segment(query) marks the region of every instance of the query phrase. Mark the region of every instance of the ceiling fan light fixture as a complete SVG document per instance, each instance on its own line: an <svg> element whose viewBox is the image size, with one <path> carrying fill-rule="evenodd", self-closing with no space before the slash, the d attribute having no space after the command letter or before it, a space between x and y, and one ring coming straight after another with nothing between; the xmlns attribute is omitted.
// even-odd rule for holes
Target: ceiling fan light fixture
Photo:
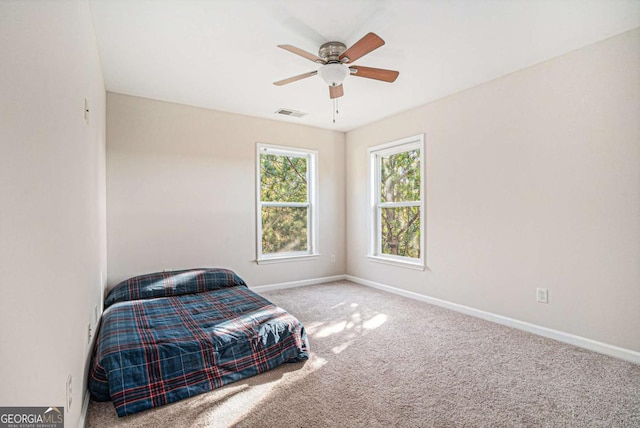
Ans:
<svg viewBox="0 0 640 428"><path fill-rule="evenodd" d="M346 65L339 63L332 63L322 66L317 72L327 85L332 86L338 86L342 84L346 77L350 74L350 70Z"/></svg>

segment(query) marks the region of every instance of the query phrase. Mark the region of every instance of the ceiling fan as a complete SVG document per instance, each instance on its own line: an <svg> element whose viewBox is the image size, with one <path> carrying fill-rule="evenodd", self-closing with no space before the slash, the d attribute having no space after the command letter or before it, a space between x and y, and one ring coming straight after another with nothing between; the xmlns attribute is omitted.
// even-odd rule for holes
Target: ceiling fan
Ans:
<svg viewBox="0 0 640 428"><path fill-rule="evenodd" d="M335 99L344 96L343 82L346 77L350 75L383 81L391 83L395 81L399 75L398 71L367 67L349 65L363 56L385 44L379 36L370 32L349 48L344 43L333 41L321 45L317 56L291 45L277 45L281 48L308 59L322 65L319 69L275 82L274 85L280 86L313 76L317 74L325 81L329 87L330 98Z"/></svg>

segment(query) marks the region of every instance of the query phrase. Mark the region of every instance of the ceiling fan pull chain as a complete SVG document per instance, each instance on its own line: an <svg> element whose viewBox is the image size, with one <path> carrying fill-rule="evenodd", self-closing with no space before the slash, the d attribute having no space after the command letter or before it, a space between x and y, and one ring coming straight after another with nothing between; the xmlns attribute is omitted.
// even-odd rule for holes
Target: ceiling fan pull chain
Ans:
<svg viewBox="0 0 640 428"><path fill-rule="evenodd" d="M338 105L338 98L334 98L333 101L333 123L335 124L336 115L339 114Z"/></svg>
<svg viewBox="0 0 640 428"><path fill-rule="evenodd" d="M338 98L334 98L333 101L333 123L335 124L336 119L336 115L339 114L338 103Z"/></svg>

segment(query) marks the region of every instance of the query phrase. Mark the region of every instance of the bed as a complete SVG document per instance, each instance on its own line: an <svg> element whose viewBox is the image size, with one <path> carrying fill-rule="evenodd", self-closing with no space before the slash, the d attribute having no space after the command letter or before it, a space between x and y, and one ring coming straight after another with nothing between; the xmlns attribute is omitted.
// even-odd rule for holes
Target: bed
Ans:
<svg viewBox="0 0 640 428"><path fill-rule="evenodd" d="M285 363L308 360L309 348L304 326L297 318L250 290L241 278L228 269L190 269L181 271L161 272L134 277L122 282L112 289L105 300L105 307L91 360L88 385L91 396L96 401L112 401L119 417L187 398L266 371Z"/></svg>

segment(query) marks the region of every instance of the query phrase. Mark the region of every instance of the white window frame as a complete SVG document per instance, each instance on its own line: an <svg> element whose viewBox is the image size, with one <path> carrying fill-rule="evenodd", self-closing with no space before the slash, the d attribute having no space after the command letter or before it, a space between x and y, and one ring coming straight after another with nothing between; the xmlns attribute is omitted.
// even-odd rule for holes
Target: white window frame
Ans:
<svg viewBox="0 0 640 428"><path fill-rule="evenodd" d="M257 240L256 244L257 252L256 263L263 264L316 259L319 255L317 242L318 236L318 218L317 189L318 185L317 172L317 164L318 152L314 150L259 143L256 146L256 233ZM307 202L296 203L292 202L261 202L261 181L260 154L272 154L282 156L302 157L307 159ZM303 207L308 207L307 224L307 250L290 252L274 253L262 253L262 206Z"/></svg>
<svg viewBox="0 0 640 428"><path fill-rule="evenodd" d="M369 193L370 197L369 234L369 250L368 257L373 261L420 270L424 270L426 265L426 237L425 233L426 227L425 179L426 173L424 133L369 148ZM381 158L387 156L416 149L420 149L420 201L414 202L381 202L380 187L381 175ZM415 258L386 254L382 254L381 223L381 208L398 207L406 207L408 206L420 206L420 258Z"/></svg>

